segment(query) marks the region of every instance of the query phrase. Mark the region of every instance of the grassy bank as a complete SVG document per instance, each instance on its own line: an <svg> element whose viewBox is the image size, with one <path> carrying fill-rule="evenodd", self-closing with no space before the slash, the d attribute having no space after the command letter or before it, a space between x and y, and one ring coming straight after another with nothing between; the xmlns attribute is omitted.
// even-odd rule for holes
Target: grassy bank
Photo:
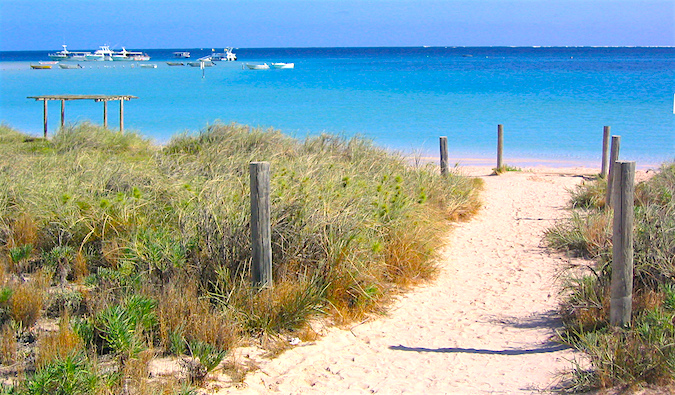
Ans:
<svg viewBox="0 0 675 395"><path fill-rule="evenodd" d="M477 208L476 181L458 176L441 177L436 166L413 168L401 157L378 148L367 141L325 135L298 141L273 130L259 130L237 125L215 125L193 135L175 136L166 146L157 146L133 132L121 134L83 123L60 131L50 140L34 139L5 126L0 127L0 358L2 373L11 382L2 389L6 393L176 393L188 393L202 383L236 345L250 340L276 350L283 336L314 337L308 320L321 315L339 325L385 309L390 296L405 287L434 277L434 254L452 221L472 214ZM250 286L250 222L248 164L253 161L271 162L272 237L274 289L257 290ZM159 354L180 357L184 373L180 378L148 379L148 362Z"/></svg>
<svg viewBox="0 0 675 395"><path fill-rule="evenodd" d="M595 259L596 265L580 275L570 277L567 284L567 294L561 310L566 327L561 339L586 354L589 363L577 367L569 389L582 391L617 386L630 388L646 384L672 385L675 378L675 163L664 165L653 178L636 186L635 201L633 314L630 328L622 329L609 326L610 287L612 254L611 237L612 218L611 211L604 209L606 184L603 180L584 183L573 192L572 203L575 208L569 220L559 223L548 231L546 238L550 246L563 250L575 251Z"/></svg>

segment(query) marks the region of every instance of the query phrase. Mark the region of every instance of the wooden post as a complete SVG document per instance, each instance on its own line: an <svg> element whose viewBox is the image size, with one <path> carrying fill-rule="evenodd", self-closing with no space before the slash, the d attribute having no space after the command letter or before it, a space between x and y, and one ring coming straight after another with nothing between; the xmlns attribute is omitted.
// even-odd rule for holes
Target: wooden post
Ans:
<svg viewBox="0 0 675 395"><path fill-rule="evenodd" d="M251 162L249 166L250 174L251 223L252 261L252 279L254 286L261 287L272 287L272 264L271 241L270 208L270 166L269 162Z"/></svg>
<svg viewBox="0 0 675 395"><path fill-rule="evenodd" d="M106 130L108 128L107 115L107 100L103 100L103 125Z"/></svg>
<svg viewBox="0 0 675 395"><path fill-rule="evenodd" d="M498 131L497 152L497 171L499 171L503 166L503 125L499 123L498 127Z"/></svg>
<svg viewBox="0 0 675 395"><path fill-rule="evenodd" d="M123 102L124 104L124 99L120 99L120 132L123 132L124 130L124 107Z"/></svg>
<svg viewBox="0 0 675 395"><path fill-rule="evenodd" d="M610 316L610 325L625 327L630 325L631 319L633 280L633 234L634 212L634 188L635 162L617 161L614 165L614 185L615 189L614 196L613 238L613 251L611 285Z"/></svg>
<svg viewBox="0 0 675 395"><path fill-rule="evenodd" d="M65 126L65 100L61 100L61 128L63 129Z"/></svg>
<svg viewBox="0 0 675 395"><path fill-rule="evenodd" d="M448 172L448 156L447 137L445 136L441 136L440 139L440 164L441 174L445 176Z"/></svg>
<svg viewBox="0 0 675 395"><path fill-rule="evenodd" d="M611 146L609 166L609 171L607 179L606 200L605 206L607 209L611 208L613 195L612 188L613 190L613 171L614 163L618 160L620 145L620 136L612 136L611 141Z"/></svg>
<svg viewBox="0 0 675 395"><path fill-rule="evenodd" d="M48 104L47 106L48 100L44 99L46 100L43 100L43 118L44 132L44 136L45 140L47 138L48 124Z"/></svg>
<svg viewBox="0 0 675 395"><path fill-rule="evenodd" d="M600 178L605 178L607 177L609 162L609 154L610 132L610 126L604 126L603 135L602 158Z"/></svg>

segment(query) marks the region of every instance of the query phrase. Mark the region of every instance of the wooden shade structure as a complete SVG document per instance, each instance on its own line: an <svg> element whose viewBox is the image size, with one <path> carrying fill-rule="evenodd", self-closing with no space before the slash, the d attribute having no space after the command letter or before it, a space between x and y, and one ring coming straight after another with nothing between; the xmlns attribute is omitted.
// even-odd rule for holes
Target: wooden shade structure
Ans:
<svg viewBox="0 0 675 395"><path fill-rule="evenodd" d="M104 117L103 124L106 129L107 127L107 102L113 100L119 100L120 104L120 131L124 131L124 121L123 102L133 99L137 99L138 97L130 95L76 95L70 94L68 95L53 95L31 96L27 97L30 99L34 99L37 101L43 101L44 111L43 109L44 136L46 139L48 130L47 121L47 105L48 101L61 101L61 127L65 127L65 102L71 100L92 100L96 102L103 102L104 106Z"/></svg>

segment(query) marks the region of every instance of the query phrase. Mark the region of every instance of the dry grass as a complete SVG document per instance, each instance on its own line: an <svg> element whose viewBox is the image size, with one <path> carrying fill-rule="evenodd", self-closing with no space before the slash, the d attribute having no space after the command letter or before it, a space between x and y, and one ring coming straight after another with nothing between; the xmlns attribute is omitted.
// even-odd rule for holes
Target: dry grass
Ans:
<svg viewBox="0 0 675 395"><path fill-rule="evenodd" d="M11 285L12 293L9 302L9 315L14 321L20 324L22 328L27 329L33 326L37 320L41 317L45 296L45 289L34 283L22 283Z"/></svg>
<svg viewBox="0 0 675 395"><path fill-rule="evenodd" d="M17 356L18 344L17 340L16 331L8 324L4 324L0 330L0 364L8 365L17 362Z"/></svg>
<svg viewBox="0 0 675 395"><path fill-rule="evenodd" d="M63 359L70 354L73 354L82 351L84 345L82 339L74 332L70 326L68 315L64 315L61 319L58 331L51 333L47 333L39 337L37 344L36 368L41 368L57 359Z"/></svg>
<svg viewBox="0 0 675 395"><path fill-rule="evenodd" d="M4 305L11 319L27 330L50 304L49 315L65 311L73 315L74 329L87 349L118 362L119 376L110 377L112 388L134 387L137 393L149 393L155 388L146 374L145 353L158 345L165 354L183 356L201 348L205 364L210 366L243 339L256 339L272 353L282 352L289 345L284 336L314 338L308 322L323 315L343 324L384 310L393 293L435 276L434 252L452 220L465 218L478 210L477 181L453 174L441 177L436 166L411 168L401 156L384 151L363 140L324 135L298 141L273 130L255 129L238 125L212 125L197 134L178 136L161 148L133 133L116 133L86 123L65 128L48 141L19 138L22 134L0 125L0 206L0 265L0 283L13 293ZM248 164L253 161L271 162L272 247L274 258L274 289L255 289L251 283ZM67 329L39 338L41 377L69 368L55 349L78 348ZM101 365L91 354L70 356L79 372ZM73 302L69 310L52 306L60 301ZM44 299L53 282L60 289L50 291L52 304Z"/></svg>

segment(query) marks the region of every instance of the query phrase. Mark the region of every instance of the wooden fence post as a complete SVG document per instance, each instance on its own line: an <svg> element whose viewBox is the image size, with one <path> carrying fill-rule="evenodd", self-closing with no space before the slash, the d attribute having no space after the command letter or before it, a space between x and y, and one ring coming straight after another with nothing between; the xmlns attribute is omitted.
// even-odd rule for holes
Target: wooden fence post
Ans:
<svg viewBox="0 0 675 395"><path fill-rule="evenodd" d="M610 132L610 126L604 126L603 133L602 160L600 177L605 178L607 177L609 162L609 154Z"/></svg>
<svg viewBox="0 0 675 395"><path fill-rule="evenodd" d="M250 174L251 223L252 261L252 279L254 286L261 287L272 287L272 264L271 241L270 206L270 166L269 162L251 162L249 166Z"/></svg>
<svg viewBox="0 0 675 395"><path fill-rule="evenodd" d="M497 171L500 171L503 166L503 125L499 123L498 128L497 150Z"/></svg>
<svg viewBox="0 0 675 395"><path fill-rule="evenodd" d="M448 156L447 137L445 136L441 136L440 139L440 166L441 174L445 176L448 172Z"/></svg>
<svg viewBox="0 0 675 395"><path fill-rule="evenodd" d="M610 312L610 325L625 327L630 325L631 320L633 281L633 234L634 212L634 188L635 162L616 161L613 169L615 181L613 228L613 234L612 239L613 247Z"/></svg>
<svg viewBox="0 0 675 395"><path fill-rule="evenodd" d="M612 207L612 203L613 193L612 191L613 187L613 171L614 163L618 160L620 145L620 136L612 136L611 141L611 146L609 166L609 171L607 179L606 198L606 202L605 207L608 209Z"/></svg>

